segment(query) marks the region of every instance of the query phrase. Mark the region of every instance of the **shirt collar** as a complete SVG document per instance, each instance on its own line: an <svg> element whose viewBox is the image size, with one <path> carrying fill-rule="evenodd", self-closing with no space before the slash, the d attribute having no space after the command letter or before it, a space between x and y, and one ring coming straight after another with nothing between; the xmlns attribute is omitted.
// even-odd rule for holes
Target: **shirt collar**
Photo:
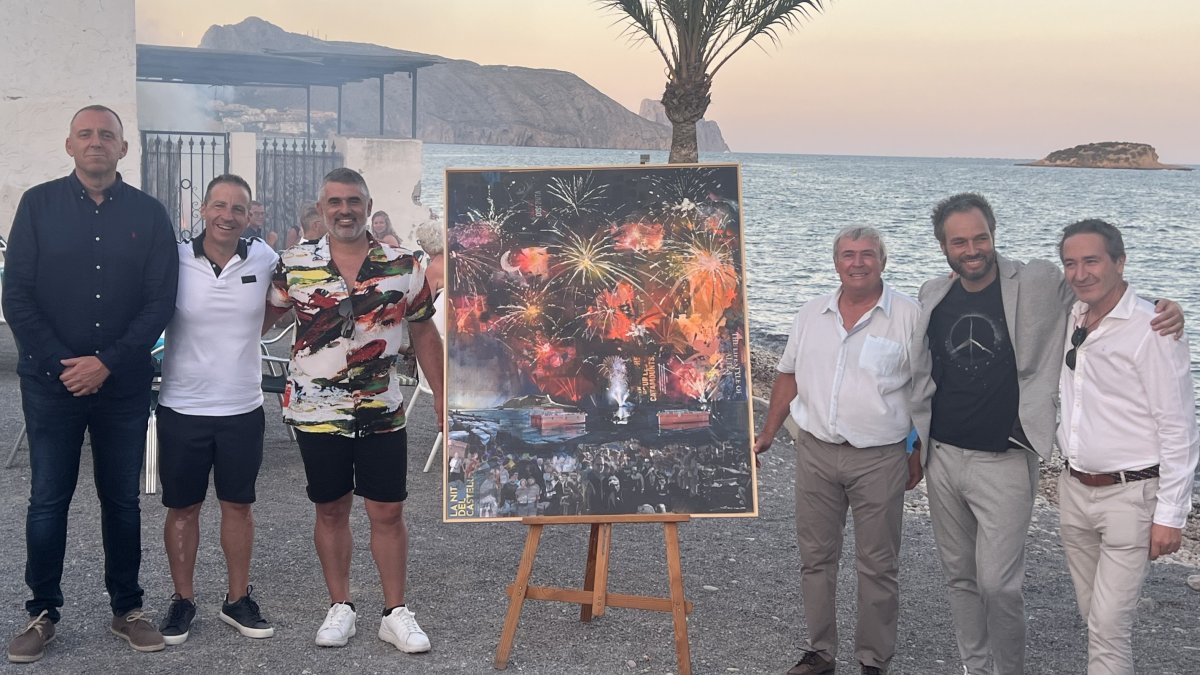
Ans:
<svg viewBox="0 0 1200 675"><path fill-rule="evenodd" d="M198 258L206 257L203 247L203 243L206 232L202 232L192 240L192 248L194 256ZM248 240L239 238L235 254L244 260L248 258Z"/></svg>
<svg viewBox="0 0 1200 675"><path fill-rule="evenodd" d="M894 292L891 286L883 281L883 290L875 305L865 314L869 314L877 308L881 309L886 317L890 317ZM840 286L838 291L834 293L823 311L835 313L839 312L838 303L842 293L842 289Z"/></svg>
<svg viewBox="0 0 1200 675"><path fill-rule="evenodd" d="M114 199L119 196L123 192L125 185L121 173L117 171L114 183L107 188L104 193L106 200ZM67 177L68 183L73 192L83 197L89 196L85 187L76 175L75 171L71 171Z"/></svg>
<svg viewBox="0 0 1200 675"><path fill-rule="evenodd" d="M373 262L388 262L396 259L403 253L396 248L383 245L372 236L368 230L366 235L370 246L365 260ZM308 242L315 245L313 255L321 259L332 261L329 244L329 234L327 233L317 240L308 240Z"/></svg>
<svg viewBox="0 0 1200 675"><path fill-rule="evenodd" d="M1131 319L1138 300L1137 296L1132 284L1127 284L1126 290L1118 302L1105 318L1112 317L1123 320ZM1088 312L1089 304L1078 300L1073 304L1071 312L1072 324L1077 326L1081 324L1082 317Z"/></svg>

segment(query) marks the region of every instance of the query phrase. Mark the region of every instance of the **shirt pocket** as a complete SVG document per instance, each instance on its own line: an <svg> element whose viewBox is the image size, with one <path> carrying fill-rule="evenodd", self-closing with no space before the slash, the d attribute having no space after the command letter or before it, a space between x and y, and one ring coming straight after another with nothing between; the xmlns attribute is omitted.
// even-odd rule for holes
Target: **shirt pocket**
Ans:
<svg viewBox="0 0 1200 675"><path fill-rule="evenodd" d="M904 346L900 343L883 337L867 335L860 354L859 366L881 379L890 379L903 375L905 352Z"/></svg>

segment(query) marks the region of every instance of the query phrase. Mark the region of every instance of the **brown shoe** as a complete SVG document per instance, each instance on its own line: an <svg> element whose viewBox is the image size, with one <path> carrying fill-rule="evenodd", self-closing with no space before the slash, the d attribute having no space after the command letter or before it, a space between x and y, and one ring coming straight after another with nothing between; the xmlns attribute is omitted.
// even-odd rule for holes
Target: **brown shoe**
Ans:
<svg viewBox="0 0 1200 675"><path fill-rule="evenodd" d="M9 643L8 660L15 663L31 663L37 661L45 655L45 646L55 638L55 625L48 617L48 611L43 610L38 616L32 619L23 632L18 635Z"/></svg>
<svg viewBox="0 0 1200 675"><path fill-rule="evenodd" d="M836 668L835 660L824 657L817 652L813 651L806 651L800 661L787 672L787 675L830 675L834 673Z"/></svg>
<svg viewBox="0 0 1200 675"><path fill-rule="evenodd" d="M163 650L165 646L163 636L157 628L144 618L144 612L139 608L130 611L121 616L114 616L111 625L111 632L126 640L136 650L142 652L153 652Z"/></svg>

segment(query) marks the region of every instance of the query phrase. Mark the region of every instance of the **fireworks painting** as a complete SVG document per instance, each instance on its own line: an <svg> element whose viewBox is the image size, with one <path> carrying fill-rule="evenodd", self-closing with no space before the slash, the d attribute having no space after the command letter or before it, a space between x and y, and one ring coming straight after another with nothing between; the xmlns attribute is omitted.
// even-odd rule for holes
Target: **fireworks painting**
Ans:
<svg viewBox="0 0 1200 675"><path fill-rule="evenodd" d="M453 170L446 171L447 257L447 450L445 454L445 521L503 520L531 516L684 513L700 516L750 516L757 515L739 170L736 165Z"/></svg>

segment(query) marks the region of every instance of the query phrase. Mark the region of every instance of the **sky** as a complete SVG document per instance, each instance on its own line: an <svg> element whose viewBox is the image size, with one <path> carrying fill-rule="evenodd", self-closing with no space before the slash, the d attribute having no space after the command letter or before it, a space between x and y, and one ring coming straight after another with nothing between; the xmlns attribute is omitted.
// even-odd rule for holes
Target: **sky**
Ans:
<svg viewBox="0 0 1200 675"><path fill-rule="evenodd" d="M733 151L855 155L1034 158L1084 142L1127 141L1152 144L1163 162L1200 165L1200 3L1193 0L1005 0L825 0L824 9L778 40L745 47L715 75L707 118L716 120ZM571 71L634 112L643 98L660 98L665 81L664 62L650 45L629 40L616 16L588 0L344 0L334 3L306 0L206 0L200 4L171 0L136 0L138 42L196 47L210 24L233 24L255 15L287 30L327 39L363 42L477 62Z"/></svg>

